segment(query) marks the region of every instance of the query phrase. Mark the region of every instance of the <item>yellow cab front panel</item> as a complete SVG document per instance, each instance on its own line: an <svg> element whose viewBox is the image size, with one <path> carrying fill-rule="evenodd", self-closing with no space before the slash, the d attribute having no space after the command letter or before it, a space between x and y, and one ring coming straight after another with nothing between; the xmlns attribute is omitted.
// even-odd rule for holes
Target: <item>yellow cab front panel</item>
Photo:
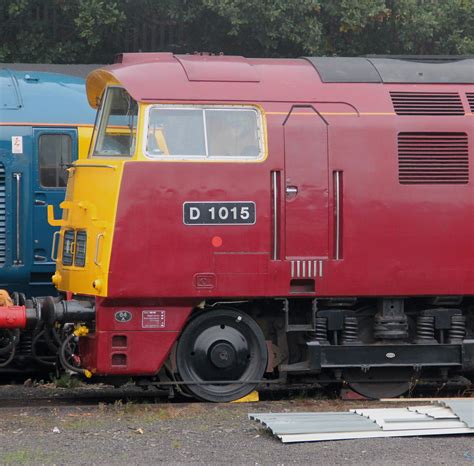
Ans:
<svg viewBox="0 0 474 466"><path fill-rule="evenodd" d="M63 219L55 222L61 225L60 239L58 249L58 265L53 281L60 290L89 295L106 296L109 264L114 228L115 215L124 163L127 159L131 158L135 147L135 138L138 113L138 106L131 98L132 110L128 106L121 88L113 87L108 91L111 97L99 114L99 122L104 122L93 136L91 153L89 159L78 161L70 170L66 199L61 205L63 212ZM133 128L121 123L132 121ZM131 111L134 115L126 115Z"/></svg>
<svg viewBox="0 0 474 466"><path fill-rule="evenodd" d="M103 296L107 294L107 276L111 245L112 241L115 210L123 165L115 161L107 162L96 162L80 161L70 171L66 200L61 205L63 212L62 227L60 235L61 239L59 243L57 269L52 281L61 291L68 291L72 290L76 293Z"/></svg>

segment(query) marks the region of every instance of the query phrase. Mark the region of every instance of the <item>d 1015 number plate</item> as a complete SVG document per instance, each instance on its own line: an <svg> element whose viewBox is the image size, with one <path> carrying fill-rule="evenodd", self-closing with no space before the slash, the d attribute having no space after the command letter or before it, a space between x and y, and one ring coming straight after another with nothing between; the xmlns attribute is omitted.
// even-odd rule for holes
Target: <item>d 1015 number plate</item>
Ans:
<svg viewBox="0 0 474 466"><path fill-rule="evenodd" d="M255 224L256 220L256 207L254 202L185 202L183 205L183 222L187 225L241 225Z"/></svg>

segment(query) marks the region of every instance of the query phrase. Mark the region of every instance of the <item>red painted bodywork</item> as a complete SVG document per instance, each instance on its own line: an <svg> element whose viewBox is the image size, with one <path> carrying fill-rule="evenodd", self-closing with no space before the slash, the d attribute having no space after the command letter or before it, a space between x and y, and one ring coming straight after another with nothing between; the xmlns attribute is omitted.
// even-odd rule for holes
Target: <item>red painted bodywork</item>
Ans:
<svg viewBox="0 0 474 466"><path fill-rule="evenodd" d="M212 68L223 75L227 65L218 57L187 57L178 60L170 53L125 58L124 63L111 67L115 76L136 99L143 101L254 103L261 105L267 114L268 138L268 158L262 163L129 163L125 166L119 201L109 279L109 295L115 297L201 297L290 296L291 260L323 259L323 274L316 279L315 296L381 296L474 295L474 270L472 260L474 252L473 185L400 185L398 178L397 136L399 132L466 132L471 142L474 137L473 117L469 113L465 92L474 92L473 85L355 84L326 84L321 82L315 69L305 60L234 59L231 70L236 76L234 83L227 74L218 82L207 80ZM185 226L182 219L182 203L188 201L230 201L253 200L257 206L257 223L250 226ZM448 91L460 92L468 116L397 116L394 112L388 91ZM332 174L336 169L343 173L342 260L334 260L334 186ZM279 260L271 260L272 242L271 219L271 171L280 172L279 211ZM198 287L195 280L198 275L212 276L212 286ZM286 185L299 187L295 198L286 197ZM193 82L188 79L184 60L193 64ZM215 235L222 237L222 246L217 248L211 244ZM469 148L472 164L473 144ZM153 59L146 63L132 62Z"/></svg>
<svg viewBox="0 0 474 466"><path fill-rule="evenodd" d="M23 329L25 328L27 323L26 314L26 310L25 306L0 306L0 328Z"/></svg>
<svg viewBox="0 0 474 466"><path fill-rule="evenodd" d="M165 306L158 302L154 306L147 303L142 306L136 303L113 303L104 300L96 302L96 333L80 339L80 352L84 366L92 369L95 373L103 375L131 374L140 375L149 375L156 374L162 365L179 335L191 311L193 304L189 303L179 306L169 304ZM159 311L163 317L158 323L149 325L143 315L150 311ZM120 322L115 317L117 312L129 311L131 318L128 322Z"/></svg>
<svg viewBox="0 0 474 466"><path fill-rule="evenodd" d="M283 60L206 57L176 57L171 54L125 56L122 63L108 68L134 98L143 102L216 103L256 103L266 112L268 156L262 163L126 162L119 198L108 283L109 298L119 300L165 299L276 297L474 295L474 216L474 191L472 181L464 185L400 185L398 178L397 134L401 132L466 132L470 140L469 157L473 163L474 121L465 94L474 91L473 85L357 84L324 84L311 64L303 59ZM121 326L111 322L112 310L98 305L97 335L88 339L88 347L100 346L95 361L87 364L105 373L151 372L160 366L188 317L190 307L170 307L170 314L177 312L177 322L170 332L157 332L159 344L151 332L138 327L129 327L131 343L138 341L131 371L110 367L110 335ZM183 224L183 203L191 201L255 201L257 216L256 225L190 226ZM467 116L396 116L388 91L449 91L459 91ZM313 287L301 289L292 285L292 260L319 264ZM335 260L335 192L333 172L341 171L341 259ZM272 172L278 172L278 252L276 260L272 258ZM286 186L297 186L297 195L286 195ZM223 240L220 246L212 239L217 236Z"/></svg>

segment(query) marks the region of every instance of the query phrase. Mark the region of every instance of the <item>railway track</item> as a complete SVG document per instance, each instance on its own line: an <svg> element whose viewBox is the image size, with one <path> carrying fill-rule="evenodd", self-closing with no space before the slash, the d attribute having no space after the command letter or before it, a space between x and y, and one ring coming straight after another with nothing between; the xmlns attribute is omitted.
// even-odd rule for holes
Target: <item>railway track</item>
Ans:
<svg viewBox="0 0 474 466"><path fill-rule="evenodd" d="M32 387L21 385L12 385L0 386L0 410L11 408L33 408L37 409L64 408L99 408L104 405L125 404L143 404L172 403L176 404L189 403L191 399L181 395L171 398L167 397L165 392L157 390L144 390L133 385L116 388L108 386L88 386L70 389L53 387L51 383ZM305 390L301 389L260 391L260 399L266 401L302 398L328 400L338 400L338 395L334 393L324 393L319 389ZM411 394L411 399L416 399L424 401L449 397L474 398L474 385L468 388L455 386L446 388L442 391L429 386L420 387ZM407 398L400 398L404 402Z"/></svg>
<svg viewBox="0 0 474 466"><path fill-rule="evenodd" d="M11 386L0 386L0 409L13 408L35 408L39 409L43 408L62 407L62 408L87 406L88 407L99 407L102 405L112 405L116 403L138 403L143 404L148 403L153 404L159 401L166 402L168 398L161 392L144 390L134 387L123 389L118 389L107 387L100 388L94 387L88 387L76 389L61 389L39 386L35 387Z"/></svg>

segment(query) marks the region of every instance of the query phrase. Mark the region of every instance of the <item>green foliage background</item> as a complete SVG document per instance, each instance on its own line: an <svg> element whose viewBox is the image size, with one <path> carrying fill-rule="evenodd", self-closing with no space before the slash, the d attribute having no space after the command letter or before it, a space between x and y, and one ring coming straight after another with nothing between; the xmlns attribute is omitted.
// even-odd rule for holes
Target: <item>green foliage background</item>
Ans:
<svg viewBox="0 0 474 466"><path fill-rule="evenodd" d="M308 55L422 54L474 54L474 0L0 0L0 62L87 63L108 63L116 53L128 51L169 51L187 53L198 51L244 55L250 57L294 57Z"/></svg>

